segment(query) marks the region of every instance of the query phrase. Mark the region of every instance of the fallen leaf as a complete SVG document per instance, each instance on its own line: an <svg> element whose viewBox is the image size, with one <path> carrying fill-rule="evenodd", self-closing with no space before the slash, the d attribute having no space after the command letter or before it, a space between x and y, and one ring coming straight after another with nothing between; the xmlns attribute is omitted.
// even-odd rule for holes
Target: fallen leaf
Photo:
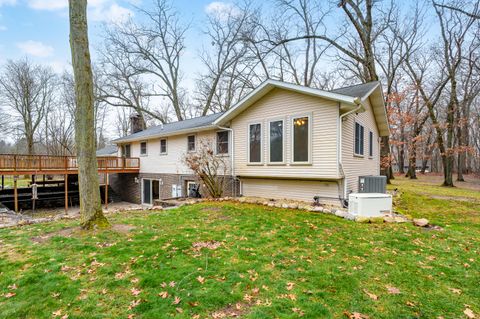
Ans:
<svg viewBox="0 0 480 319"><path fill-rule="evenodd" d="M131 278L131 283L135 284L139 282L139 279L137 278L133 278L132 280Z"/></svg>
<svg viewBox="0 0 480 319"><path fill-rule="evenodd" d="M293 312L298 314L300 317L304 315L304 312L299 308L295 308L297 307L293 308L292 309Z"/></svg>
<svg viewBox="0 0 480 319"><path fill-rule="evenodd" d="M52 314L54 317L58 317L62 315L62 311L60 308L59 310L52 312Z"/></svg>
<svg viewBox="0 0 480 319"><path fill-rule="evenodd" d="M466 308L464 311L464 314L468 317L466 318L472 319L476 318L475 314L474 313L470 308Z"/></svg>
<svg viewBox="0 0 480 319"><path fill-rule="evenodd" d="M201 276L199 276L196 278L199 283L204 284L205 280L205 278Z"/></svg>
<svg viewBox="0 0 480 319"><path fill-rule="evenodd" d="M414 302L408 301L407 300L406 305L410 307L415 307L416 306Z"/></svg>
<svg viewBox="0 0 480 319"><path fill-rule="evenodd" d="M12 290L16 290L18 288L16 284L11 284L13 285L9 285L8 288L8 289Z"/></svg>
<svg viewBox="0 0 480 319"><path fill-rule="evenodd" d="M177 306L176 311L179 313L183 313L183 309L178 307Z"/></svg>
<svg viewBox="0 0 480 319"><path fill-rule="evenodd" d="M199 303L198 301L192 302L191 301L187 303L192 307L196 307L200 304Z"/></svg>
<svg viewBox="0 0 480 319"><path fill-rule="evenodd" d="M169 295L167 291L163 291L158 294L160 297L164 299L168 297Z"/></svg>
<svg viewBox="0 0 480 319"><path fill-rule="evenodd" d="M295 284L291 282L288 282L286 286L286 289L289 291L293 289Z"/></svg>
<svg viewBox="0 0 480 319"><path fill-rule="evenodd" d="M374 294L369 292L365 289L363 290L368 296L368 297L372 299L373 300L378 300L378 296Z"/></svg>
<svg viewBox="0 0 480 319"><path fill-rule="evenodd" d="M130 290L133 296L138 296L142 291L136 288L133 288Z"/></svg>
<svg viewBox="0 0 480 319"><path fill-rule="evenodd" d="M449 288L450 291L456 294L460 294L459 295L463 292L459 289L453 288Z"/></svg>
<svg viewBox="0 0 480 319"><path fill-rule="evenodd" d="M181 302L181 298L177 296L175 296L173 303L175 305L179 304Z"/></svg>
<svg viewBox="0 0 480 319"><path fill-rule="evenodd" d="M172 280L169 284L169 286L173 288L174 286L175 288L176 283L173 281Z"/></svg>
<svg viewBox="0 0 480 319"><path fill-rule="evenodd" d="M128 308L130 310L136 307L140 304L141 300L142 299L137 299L139 300L133 300L130 304Z"/></svg>
<svg viewBox="0 0 480 319"><path fill-rule="evenodd" d="M16 296L16 293L13 292L9 292L5 294L4 297L8 299L13 297Z"/></svg>
<svg viewBox="0 0 480 319"><path fill-rule="evenodd" d="M66 314L62 316L61 319L67 319L70 317L68 316L70 315Z"/></svg>
<svg viewBox="0 0 480 319"><path fill-rule="evenodd" d="M391 286L387 286L387 290L389 294L399 294L401 293L399 289L395 287Z"/></svg>

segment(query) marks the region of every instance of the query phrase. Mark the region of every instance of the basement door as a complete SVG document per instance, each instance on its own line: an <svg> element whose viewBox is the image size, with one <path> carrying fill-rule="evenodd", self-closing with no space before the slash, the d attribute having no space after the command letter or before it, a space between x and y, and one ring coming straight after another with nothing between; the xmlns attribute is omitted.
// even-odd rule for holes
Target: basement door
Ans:
<svg viewBox="0 0 480 319"><path fill-rule="evenodd" d="M160 184L159 180L147 179L143 179L142 182L142 204L147 205L153 205L155 200L160 199Z"/></svg>

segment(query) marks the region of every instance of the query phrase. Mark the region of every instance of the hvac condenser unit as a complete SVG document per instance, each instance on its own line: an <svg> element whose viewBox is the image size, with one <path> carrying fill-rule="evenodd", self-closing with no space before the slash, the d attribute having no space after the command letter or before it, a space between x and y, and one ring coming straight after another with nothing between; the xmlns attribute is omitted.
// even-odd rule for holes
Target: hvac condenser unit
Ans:
<svg viewBox="0 0 480 319"><path fill-rule="evenodd" d="M387 213L391 213L392 207L392 197L390 194L376 193L353 193L349 195L349 200L348 207L349 213L354 215L359 216L373 217L382 216Z"/></svg>
<svg viewBox="0 0 480 319"><path fill-rule="evenodd" d="M358 192L361 193L386 193L386 176L376 176L370 175L372 176L361 176L359 177Z"/></svg>

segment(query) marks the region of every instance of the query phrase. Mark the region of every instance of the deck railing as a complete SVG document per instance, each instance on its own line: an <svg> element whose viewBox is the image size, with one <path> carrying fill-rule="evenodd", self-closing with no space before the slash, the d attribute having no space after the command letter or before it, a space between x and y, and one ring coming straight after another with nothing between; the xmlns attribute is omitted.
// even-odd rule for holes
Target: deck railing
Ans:
<svg viewBox="0 0 480 319"><path fill-rule="evenodd" d="M0 174L7 173L21 172L22 173L29 172L32 174L36 172L47 172L52 171L56 172L73 173L78 171L78 162L76 157L72 156L60 156L38 155L27 155L5 154L0 154ZM140 158L108 157L97 157L98 170L102 172L115 171L138 171L140 166Z"/></svg>

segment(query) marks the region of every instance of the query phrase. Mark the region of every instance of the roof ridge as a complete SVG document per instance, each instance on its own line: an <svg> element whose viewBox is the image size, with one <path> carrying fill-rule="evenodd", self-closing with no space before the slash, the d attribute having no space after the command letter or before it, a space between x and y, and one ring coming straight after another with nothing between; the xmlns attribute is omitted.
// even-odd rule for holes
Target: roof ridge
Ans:
<svg viewBox="0 0 480 319"><path fill-rule="evenodd" d="M339 87L329 91L329 92L333 92L333 91L341 89L345 89L354 87L373 83L378 83L381 81L376 80L375 81L371 81L363 83L357 84L346 86Z"/></svg>

